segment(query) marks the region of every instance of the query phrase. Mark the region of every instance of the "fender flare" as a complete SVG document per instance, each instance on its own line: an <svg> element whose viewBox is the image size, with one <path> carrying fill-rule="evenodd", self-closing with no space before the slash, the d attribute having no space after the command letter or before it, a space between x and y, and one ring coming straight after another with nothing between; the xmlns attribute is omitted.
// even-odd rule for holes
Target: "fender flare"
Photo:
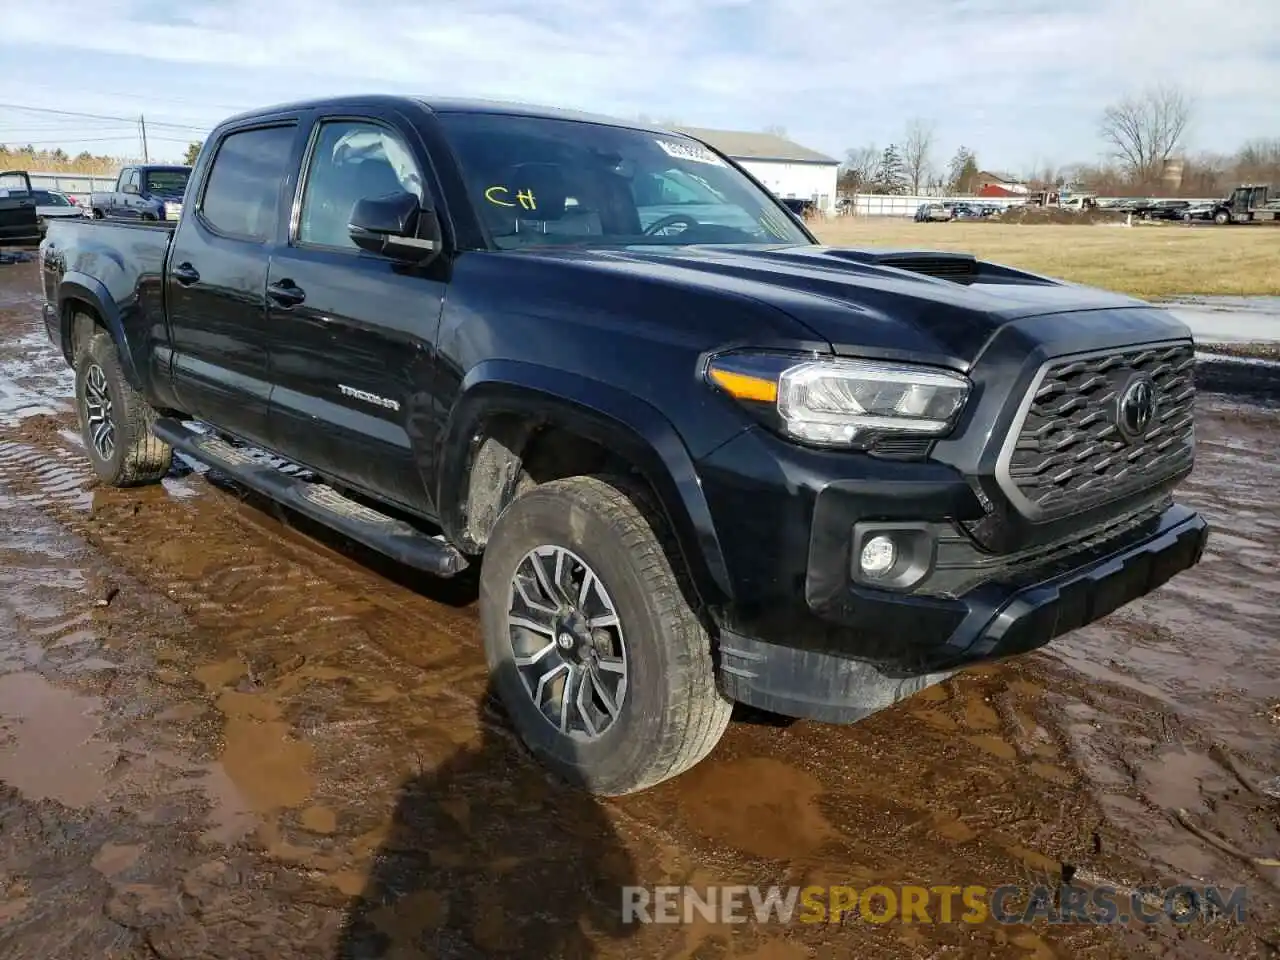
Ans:
<svg viewBox="0 0 1280 960"><path fill-rule="evenodd" d="M144 387L119 309L106 287L98 280L84 273L69 271L61 279L58 290L58 310L63 354L69 365L75 363L72 354L72 327L76 302L84 304L91 308L103 323L116 345L125 377L134 388L142 391Z"/></svg>
<svg viewBox="0 0 1280 960"><path fill-rule="evenodd" d="M444 525L452 540L465 528L464 503L475 451L474 441L485 433L489 419L510 414L538 425L564 428L626 458L634 466L656 494L703 601L713 606L732 599L731 583L713 521L693 461L681 437L666 416L648 402L614 386L579 375L519 361L489 360L474 366L464 378L441 439L438 497Z"/></svg>

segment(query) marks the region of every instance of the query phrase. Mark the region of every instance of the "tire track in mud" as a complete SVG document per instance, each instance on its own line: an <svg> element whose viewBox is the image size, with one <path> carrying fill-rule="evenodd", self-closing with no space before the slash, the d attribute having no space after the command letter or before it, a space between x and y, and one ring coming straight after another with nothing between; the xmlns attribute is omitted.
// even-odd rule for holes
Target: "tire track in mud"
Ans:
<svg viewBox="0 0 1280 960"><path fill-rule="evenodd" d="M85 458L58 447L36 447L26 444L0 440L0 486L26 491L13 495L16 501L35 505L68 506L87 512L92 502L92 494L87 488L96 480Z"/></svg>
<svg viewBox="0 0 1280 960"><path fill-rule="evenodd" d="M325 957L338 925L340 902L301 910L292 901L308 897L306 880L250 851L213 845L199 836L211 822L226 828L249 816L224 768L207 754L209 704L184 699L154 668L156 650L166 647L166 628L182 622L172 606L106 563L77 538L30 506L8 501L0 509L6 536L0 550L0 918L0 957L83 958L276 957L261 942L289 943L292 955Z"/></svg>

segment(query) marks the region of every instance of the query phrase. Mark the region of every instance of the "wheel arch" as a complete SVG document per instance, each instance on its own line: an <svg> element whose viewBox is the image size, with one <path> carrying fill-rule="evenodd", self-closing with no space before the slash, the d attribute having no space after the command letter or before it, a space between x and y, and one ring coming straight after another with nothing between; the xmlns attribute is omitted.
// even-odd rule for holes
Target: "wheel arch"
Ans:
<svg viewBox="0 0 1280 960"><path fill-rule="evenodd" d="M125 377L135 389L142 390L143 385L120 313L105 286L98 280L80 272L67 272L59 283L58 302L62 348L65 360L74 367L76 359L77 335L83 333L75 324L76 314L87 314L110 335L117 348Z"/></svg>
<svg viewBox="0 0 1280 960"><path fill-rule="evenodd" d="M453 541L469 552L481 552L501 512L519 494L522 484L604 470L626 469L636 474L652 494L671 529L702 602L715 606L733 597L727 568L692 458L673 425L651 404L611 385L572 374L519 362L498 360L480 364L468 374L443 434L437 498L445 531Z"/></svg>

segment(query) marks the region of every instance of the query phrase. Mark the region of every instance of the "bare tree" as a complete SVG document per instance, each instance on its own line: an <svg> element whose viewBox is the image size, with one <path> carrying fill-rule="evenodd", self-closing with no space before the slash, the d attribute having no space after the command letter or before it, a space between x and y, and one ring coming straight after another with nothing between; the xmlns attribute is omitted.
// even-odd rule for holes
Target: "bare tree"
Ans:
<svg viewBox="0 0 1280 960"><path fill-rule="evenodd" d="M1180 149L1191 118L1193 104L1190 96L1176 86L1162 85L1153 87L1139 95L1127 97L1105 108L1100 125L1100 134L1111 146L1115 157L1134 182L1146 185L1159 181L1170 158Z"/></svg>
<svg viewBox="0 0 1280 960"><path fill-rule="evenodd" d="M914 119L908 123L901 154L904 173L913 193L918 196L921 184L927 181L932 165L931 155L935 140L934 124L918 119Z"/></svg>
<svg viewBox="0 0 1280 960"><path fill-rule="evenodd" d="M881 158L880 152L873 143L866 146L846 150L845 159L841 166L839 177L839 185L842 192L851 193L862 192L873 179Z"/></svg>

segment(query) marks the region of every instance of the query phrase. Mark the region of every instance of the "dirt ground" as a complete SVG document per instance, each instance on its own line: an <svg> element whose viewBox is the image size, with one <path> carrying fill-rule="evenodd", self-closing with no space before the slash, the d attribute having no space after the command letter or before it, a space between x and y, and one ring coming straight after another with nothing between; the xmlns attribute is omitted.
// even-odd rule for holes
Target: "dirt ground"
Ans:
<svg viewBox="0 0 1280 960"><path fill-rule="evenodd" d="M810 224L821 242L836 245L967 251L988 260L1079 283L1098 286L1145 298L1172 297L1190 294L1240 296L1280 295L1280 258L1276 254L1280 233L1270 223L1221 227L1212 224L1148 223L1127 228L1121 224L1018 223L990 220L920 223L901 217L858 217L840 216Z"/></svg>
<svg viewBox="0 0 1280 960"><path fill-rule="evenodd" d="M712 756L688 775L632 798L599 803L549 780L521 751L489 697L468 586L443 587L299 527L211 474L178 470L160 486L127 492L93 486L67 401L71 378L40 332L34 264L0 268L0 957L73 960L485 957L737 958L1275 956L1280 949L1280 871L1257 860L1280 857L1280 579L1273 537L1280 535L1279 413L1204 396L1199 413L1200 462L1184 494L1216 527L1205 562L1145 599L1031 657L966 672L852 728L741 717ZM1062 879L1127 888L1184 883L1247 886L1246 921L1111 925L886 923L621 924L622 885L821 884L1025 885Z"/></svg>

